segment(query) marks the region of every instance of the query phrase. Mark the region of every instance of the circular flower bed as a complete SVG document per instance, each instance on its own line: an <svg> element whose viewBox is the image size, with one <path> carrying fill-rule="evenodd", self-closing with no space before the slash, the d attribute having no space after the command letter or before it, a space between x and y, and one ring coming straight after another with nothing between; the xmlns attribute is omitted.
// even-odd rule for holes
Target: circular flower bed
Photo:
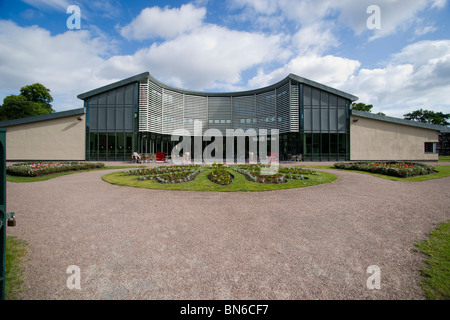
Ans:
<svg viewBox="0 0 450 320"><path fill-rule="evenodd" d="M166 166L138 169L109 173L101 178L105 181L117 185L142 188L168 190L238 192L259 191L268 191L306 187L331 182L337 179L336 175L326 172L306 170L298 167L286 169L282 167L263 166L259 165L254 167L253 179L249 179L245 171L253 167L248 165L239 166L233 165L225 166L220 164L209 166L192 166L187 165L177 166ZM254 177L258 174L260 179Z"/></svg>

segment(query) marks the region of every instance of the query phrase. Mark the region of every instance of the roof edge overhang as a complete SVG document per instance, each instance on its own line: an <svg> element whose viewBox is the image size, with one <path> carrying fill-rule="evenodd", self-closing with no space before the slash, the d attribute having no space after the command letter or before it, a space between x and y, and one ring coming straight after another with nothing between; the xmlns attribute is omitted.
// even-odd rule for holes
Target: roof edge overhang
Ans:
<svg viewBox="0 0 450 320"><path fill-rule="evenodd" d="M84 106L83 108L74 109L63 111L57 112L41 115L33 116L22 118L10 120L2 121L0 123L0 127L6 127L24 124L36 122L56 119L66 117L72 116L81 115L86 113Z"/></svg>
<svg viewBox="0 0 450 320"><path fill-rule="evenodd" d="M147 79L150 75L149 72L145 72L140 74L118 81L98 88L78 95L77 98L84 100L90 97L110 90L129 84Z"/></svg>
<svg viewBox="0 0 450 320"><path fill-rule="evenodd" d="M77 96L78 98L83 100L93 96L115 88L135 82L139 82L148 79L158 85L165 89L175 91L181 93L203 96L241 96L262 93L272 90L288 82L293 81L311 86L345 98L352 101L358 100L359 98L355 96L336 89L319 83L305 78L300 77L294 74L289 74L287 77L276 83L268 86L252 90L231 92L209 92L189 90L174 87L163 83L151 76L149 72L145 72L138 75L113 83L84 93Z"/></svg>
<svg viewBox="0 0 450 320"><path fill-rule="evenodd" d="M450 133L450 127L443 126L439 125L424 123L416 121L409 120L386 116L375 114L368 112L361 111L352 109L351 111L351 115L360 117L370 119L388 122L396 124L410 126L437 131L444 133Z"/></svg>

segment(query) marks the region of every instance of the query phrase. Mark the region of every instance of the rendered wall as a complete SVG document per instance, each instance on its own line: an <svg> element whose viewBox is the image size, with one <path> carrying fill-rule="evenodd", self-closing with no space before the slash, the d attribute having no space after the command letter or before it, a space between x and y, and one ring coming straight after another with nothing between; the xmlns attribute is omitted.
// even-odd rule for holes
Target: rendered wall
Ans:
<svg viewBox="0 0 450 320"><path fill-rule="evenodd" d="M85 160L85 117L83 113L81 121L77 120L77 116L71 116L17 125L7 127L6 142L7 149L6 156L8 161L21 160Z"/></svg>
<svg viewBox="0 0 450 320"><path fill-rule="evenodd" d="M424 146L425 142L438 142L438 131L411 126L392 123L390 122L371 119L355 116L351 116L350 155L351 160L400 160L423 161L438 161L438 154L429 153L425 153ZM358 122L354 122L357 118Z"/></svg>

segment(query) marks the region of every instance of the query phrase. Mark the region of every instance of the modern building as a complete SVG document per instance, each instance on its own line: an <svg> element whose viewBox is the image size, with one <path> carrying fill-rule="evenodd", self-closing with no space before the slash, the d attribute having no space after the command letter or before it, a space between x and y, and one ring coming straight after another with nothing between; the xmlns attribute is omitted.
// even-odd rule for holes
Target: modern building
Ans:
<svg viewBox="0 0 450 320"><path fill-rule="evenodd" d="M258 133L261 128L269 131L269 149L271 144L270 129L279 129L279 152L281 160L287 159L289 155L302 154L305 160L350 160L350 102L357 100L355 96L291 74L283 80L271 86L251 91L227 93L210 93L190 91L170 87L156 80L148 72L77 96L83 100L86 111L86 160L119 160L128 159L131 151L135 149L145 153L170 152L176 143L170 140L175 129L186 129L193 135L199 135L212 128L219 129L225 137L227 129L255 129ZM194 125L201 122L202 132L194 132ZM201 150L209 143L205 140Z"/></svg>
<svg viewBox="0 0 450 320"><path fill-rule="evenodd" d="M190 131L193 146L195 136L201 136L207 129L218 129L225 137L227 130L267 130L267 153L276 138L270 131L277 128L280 160L288 160L291 155L302 155L304 161L387 160L404 160L437 161L438 132L450 132L448 127L431 125L351 110L351 103L359 99L355 96L307 79L291 74L281 81L265 88L241 92L223 93L199 92L175 88L161 83L146 72L79 95L84 102L84 108L41 116L0 122L0 127L7 128L7 160L66 160L115 161L129 160L133 151L148 153L165 152L168 156L178 141L170 141L175 130L182 129ZM223 143L224 159L227 142L225 138ZM211 142L203 141L202 150ZM195 158L195 148L191 148L191 156ZM259 138L251 137L246 140Z"/></svg>

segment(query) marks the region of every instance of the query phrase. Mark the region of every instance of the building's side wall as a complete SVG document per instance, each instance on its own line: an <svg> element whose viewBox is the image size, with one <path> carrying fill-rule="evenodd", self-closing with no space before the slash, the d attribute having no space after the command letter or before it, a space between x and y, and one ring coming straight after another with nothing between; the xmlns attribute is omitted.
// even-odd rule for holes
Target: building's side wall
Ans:
<svg viewBox="0 0 450 320"><path fill-rule="evenodd" d="M438 161L438 154L429 153L425 153L425 142L438 142L438 131L398 124L355 116L351 116L351 136L350 140L351 148L351 160L387 160Z"/></svg>
<svg viewBox="0 0 450 320"><path fill-rule="evenodd" d="M8 161L23 160L85 160L85 117L83 113L81 121L77 120L77 116L71 116L60 118L23 124L7 127L6 140L6 157Z"/></svg>

